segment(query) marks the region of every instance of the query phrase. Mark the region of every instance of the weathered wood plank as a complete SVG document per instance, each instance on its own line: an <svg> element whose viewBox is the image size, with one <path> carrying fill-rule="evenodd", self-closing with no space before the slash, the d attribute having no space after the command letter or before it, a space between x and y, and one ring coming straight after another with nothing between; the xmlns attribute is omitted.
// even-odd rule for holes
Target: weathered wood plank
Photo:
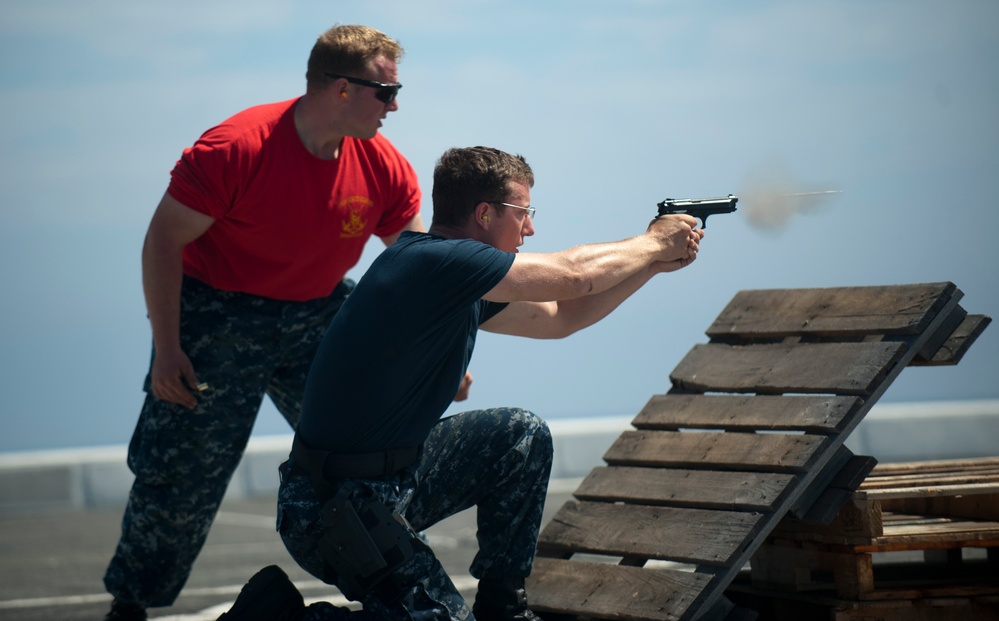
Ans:
<svg viewBox="0 0 999 621"><path fill-rule="evenodd" d="M678 430L684 428L742 430L796 430L829 433L840 431L844 425L862 406L863 400L857 397L816 396L794 395L782 396L665 394L653 396L631 423L638 429Z"/></svg>
<svg viewBox="0 0 999 621"><path fill-rule="evenodd" d="M949 534L954 535L959 539L966 537L970 540L990 540L999 544L999 522L986 520L962 520L953 518L922 515L907 515L891 513L883 513L884 534L874 540L890 542L895 539L913 540L918 537L925 538L926 542L942 541L940 534Z"/></svg>
<svg viewBox="0 0 999 621"><path fill-rule="evenodd" d="M913 360L932 358L935 354L966 319L968 314L966 310L960 305L954 305L946 314L942 314L940 325L915 354Z"/></svg>
<svg viewBox="0 0 999 621"><path fill-rule="evenodd" d="M624 502L632 504L680 506L686 507L765 511L771 511L787 491L794 477L788 474L749 472L627 467L595 467L573 494L577 499L610 502Z"/></svg>
<svg viewBox="0 0 999 621"><path fill-rule="evenodd" d="M848 504L849 510L843 512L830 527L803 528L800 524L785 519L772 534L771 541L783 544L790 542L812 548L827 548L832 551L851 553L871 553L968 547L999 547L999 522L987 519L947 517L919 514L901 514L884 511L876 504Z"/></svg>
<svg viewBox="0 0 999 621"><path fill-rule="evenodd" d="M928 497L937 496L946 496L960 494L980 494L995 493L999 488L995 475L980 475L971 474L946 482L942 482L937 479L931 479L922 484L919 480L903 481L885 481L878 484L866 486L854 494L860 498L900 498L918 496Z"/></svg>
<svg viewBox="0 0 999 621"><path fill-rule="evenodd" d="M826 441L827 437L803 434L764 434L697 432L690 433L665 431L631 430L622 433L603 456L607 464L625 466L686 467L733 469L752 471L799 472L807 470Z"/></svg>
<svg viewBox="0 0 999 621"><path fill-rule="evenodd" d="M609 619L635 621L678 621L691 618L693 606L713 577L709 574L635 567L538 557L535 561L534 571L527 581L527 591L531 608L542 613L549 611Z"/></svg>
<svg viewBox="0 0 999 621"><path fill-rule="evenodd" d="M884 533L881 504L877 501L867 502L851 498L840 510L836 517L828 525L819 525L802 522L789 515L782 519L771 536L779 539L830 543L847 544L868 542Z"/></svg>
<svg viewBox="0 0 999 621"><path fill-rule="evenodd" d="M870 497L891 498L891 497L955 495L965 493L986 493L999 491L999 458L976 459L880 465L862 483L856 495L863 498Z"/></svg>
<svg viewBox="0 0 999 621"><path fill-rule="evenodd" d="M863 342L859 343L822 343L766 344L747 346L733 346L715 343L695 345L670 375L674 389L689 392L734 392L770 394L799 393L811 394L822 393L864 396L871 395L882 383L890 370L898 364L906 350L906 345L900 342Z"/></svg>
<svg viewBox="0 0 999 621"><path fill-rule="evenodd" d="M780 337L792 335L849 335L882 334L912 335L921 333L937 314L951 299L963 295L952 282L911 285L773 290L750 290L738 292L706 332L713 339Z"/></svg>
<svg viewBox="0 0 999 621"><path fill-rule="evenodd" d="M567 501L546 525L539 538L538 550L553 556L570 552L581 552L712 565L725 565L741 550L746 538L756 531L765 514L754 512L720 511L687 508L663 507L572 501Z"/></svg>
<svg viewBox="0 0 999 621"><path fill-rule="evenodd" d="M853 553L870 553L900 551L923 550L949 547L999 547L999 522L975 520L960 520L919 515L906 515L883 513L883 534L873 538L868 542L852 544L844 548ZM840 549L832 545L831 549Z"/></svg>
<svg viewBox="0 0 999 621"><path fill-rule="evenodd" d="M928 359L922 356L917 356L910 364L914 366L932 366L955 365L959 362L970 347L977 339L991 322L991 317L983 315L968 315L960 325L934 354Z"/></svg>
<svg viewBox="0 0 999 621"><path fill-rule="evenodd" d="M889 498L879 501L868 500L868 502L878 502L884 511L900 513L942 516L953 518L988 520L999 523L999 488L994 488L987 493L976 493L963 490L955 490L955 495L944 495L913 497L899 497Z"/></svg>
<svg viewBox="0 0 999 621"><path fill-rule="evenodd" d="M910 473L922 474L927 473L964 473L983 470L999 472L999 457L972 458L886 463L882 463L877 466L865 482L865 484L882 477Z"/></svg>

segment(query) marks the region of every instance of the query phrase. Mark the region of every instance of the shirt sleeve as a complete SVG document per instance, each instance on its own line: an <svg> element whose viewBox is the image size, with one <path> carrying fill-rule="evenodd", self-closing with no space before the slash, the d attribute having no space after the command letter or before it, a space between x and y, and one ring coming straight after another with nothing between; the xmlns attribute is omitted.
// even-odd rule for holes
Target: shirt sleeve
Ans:
<svg viewBox="0 0 999 621"><path fill-rule="evenodd" d="M379 133L374 140L379 141L386 170L387 180L386 207L375 229L375 235L382 237L393 235L401 231L421 210L422 194L415 171L406 158L383 136Z"/></svg>
<svg viewBox="0 0 999 621"><path fill-rule="evenodd" d="M217 126L205 132L193 146L185 149L171 173L171 179L168 189L169 194L183 205L217 219L225 217L232 205L238 186L236 179L238 169L233 167L233 144L224 126Z"/></svg>
<svg viewBox="0 0 999 621"><path fill-rule="evenodd" d="M508 306L508 302L492 302L485 300L480 300L482 305L479 320L479 325L481 325L496 315Z"/></svg>

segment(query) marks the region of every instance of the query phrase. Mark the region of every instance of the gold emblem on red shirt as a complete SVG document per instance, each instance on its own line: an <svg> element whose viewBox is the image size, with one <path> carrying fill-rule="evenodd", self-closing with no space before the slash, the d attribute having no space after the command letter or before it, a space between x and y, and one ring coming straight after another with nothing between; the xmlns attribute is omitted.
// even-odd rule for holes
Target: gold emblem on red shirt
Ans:
<svg viewBox="0 0 999 621"><path fill-rule="evenodd" d="M344 218L342 225L341 238L354 238L362 236L367 226L367 221L366 217L369 207L373 204L371 200L365 197L357 196L351 196L341 201L340 205Z"/></svg>

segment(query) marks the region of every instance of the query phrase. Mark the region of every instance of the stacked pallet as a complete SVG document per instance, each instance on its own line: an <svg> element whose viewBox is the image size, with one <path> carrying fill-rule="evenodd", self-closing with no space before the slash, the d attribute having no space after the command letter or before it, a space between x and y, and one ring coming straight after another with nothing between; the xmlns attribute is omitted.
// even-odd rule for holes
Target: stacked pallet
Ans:
<svg viewBox="0 0 999 621"><path fill-rule="evenodd" d="M731 586L732 599L749 602L767 618L857 620L865 619L934 621L999 619L999 458L989 458L883 465L876 467L828 526L809 524L788 515L751 558L751 580L741 579Z"/></svg>

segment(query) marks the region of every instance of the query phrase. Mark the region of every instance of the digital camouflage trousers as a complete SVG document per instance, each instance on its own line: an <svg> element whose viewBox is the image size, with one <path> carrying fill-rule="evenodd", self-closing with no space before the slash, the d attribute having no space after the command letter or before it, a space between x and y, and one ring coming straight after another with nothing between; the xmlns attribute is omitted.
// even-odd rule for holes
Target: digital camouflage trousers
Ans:
<svg viewBox="0 0 999 621"><path fill-rule="evenodd" d="M153 397L148 374L145 382L146 398L129 447L128 464L135 477L123 518L121 538L104 577L105 586L116 599L146 607L171 606L181 590L202 547L234 471L243 454L265 393L293 428L297 425L309 366L329 324L354 284L346 279L326 298L303 302L289 302L218 290L185 276L181 304L181 344L207 390L196 395L200 402L194 411Z"/></svg>
<svg viewBox="0 0 999 621"><path fill-rule="evenodd" d="M551 434L543 420L527 411L511 407L465 412L440 421L432 431L416 464L383 479L357 479L334 482L351 490L354 507L374 496L405 518L417 532L465 509L476 506L478 551L469 570L475 578L527 577L531 572L552 463L553 451ZM401 620L473 620L469 607L431 550L420 548L414 557L397 569L393 578L403 591L389 602L374 593L363 600L363 611L351 613L326 603L311 605L302 621L324 621L340 619ZM318 549L323 533L321 508L307 471L287 461L281 468L282 478L278 506L278 529L290 553L300 566L322 581L330 576Z"/></svg>

